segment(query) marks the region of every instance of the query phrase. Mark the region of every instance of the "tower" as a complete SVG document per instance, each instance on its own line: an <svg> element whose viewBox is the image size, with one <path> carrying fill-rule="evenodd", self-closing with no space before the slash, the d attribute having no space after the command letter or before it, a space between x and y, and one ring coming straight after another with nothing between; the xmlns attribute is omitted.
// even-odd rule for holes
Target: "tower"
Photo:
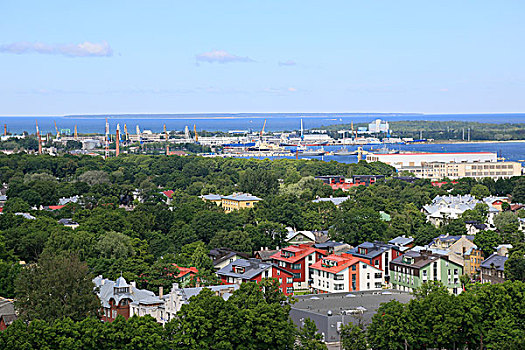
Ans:
<svg viewBox="0 0 525 350"><path fill-rule="evenodd" d="M116 147L116 157L120 156L119 155L120 136L120 128L119 124L117 124L116 131L116 141L115 139Z"/></svg>
<svg viewBox="0 0 525 350"><path fill-rule="evenodd" d="M109 125L108 120L106 117L105 132L105 159L108 159L109 157Z"/></svg>

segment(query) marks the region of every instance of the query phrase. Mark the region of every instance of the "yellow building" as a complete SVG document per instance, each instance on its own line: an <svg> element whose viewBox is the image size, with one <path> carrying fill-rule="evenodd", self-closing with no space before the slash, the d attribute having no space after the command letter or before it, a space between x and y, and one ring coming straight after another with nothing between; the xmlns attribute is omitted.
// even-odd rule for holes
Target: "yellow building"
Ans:
<svg viewBox="0 0 525 350"><path fill-rule="evenodd" d="M214 203L219 206L221 205L222 201L222 197L221 195L211 194L207 194L209 195L204 195L200 196L201 199L206 202L210 202Z"/></svg>
<svg viewBox="0 0 525 350"><path fill-rule="evenodd" d="M236 210L248 208L252 208L258 202L263 199L257 197L250 194L242 193L235 193L228 196L223 196L212 194L204 195L200 197L207 202L212 202L223 207L226 212L230 212Z"/></svg>
<svg viewBox="0 0 525 350"><path fill-rule="evenodd" d="M230 212L236 210L248 208L252 208L256 203L263 199L257 197L250 194L240 193L234 193L233 195L227 196L222 197L222 206L226 212Z"/></svg>

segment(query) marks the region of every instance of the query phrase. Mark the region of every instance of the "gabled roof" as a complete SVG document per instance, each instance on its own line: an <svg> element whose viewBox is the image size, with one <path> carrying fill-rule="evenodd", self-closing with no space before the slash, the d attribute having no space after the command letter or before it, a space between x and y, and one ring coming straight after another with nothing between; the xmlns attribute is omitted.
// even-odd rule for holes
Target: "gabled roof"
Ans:
<svg viewBox="0 0 525 350"><path fill-rule="evenodd" d="M346 196L348 197L334 197L318 198L312 201L313 203L328 202L332 202L334 205L338 206L340 205L347 200L350 199L350 196Z"/></svg>
<svg viewBox="0 0 525 350"><path fill-rule="evenodd" d="M223 262L224 261L229 259L235 256L238 256L244 258L249 258L248 254L239 252L237 252L229 248L214 248L216 249L211 249L208 255L211 257L214 266Z"/></svg>
<svg viewBox="0 0 525 350"><path fill-rule="evenodd" d="M198 273L198 269L195 267L191 267L187 268L185 267L181 267L176 264L172 264L179 270L179 274L175 277L178 278L180 278L185 276L189 274L196 274Z"/></svg>
<svg viewBox="0 0 525 350"><path fill-rule="evenodd" d="M143 301L151 303L152 299L157 301L154 303L162 303L162 300L156 296L154 292L143 289L139 289L133 286L128 284L126 280L122 276L116 281L105 279L101 276L98 276L92 280L96 287L99 287L98 295L103 307L107 308L111 305L109 303L111 299L115 300L115 303L119 303L122 299L129 299L133 302L139 302ZM129 293L121 293L115 294L115 288L124 288L129 287Z"/></svg>
<svg viewBox="0 0 525 350"><path fill-rule="evenodd" d="M414 238L410 237L406 237L403 235L404 236L399 236L389 241L388 243L400 246L404 246L408 244L410 244L414 242Z"/></svg>
<svg viewBox="0 0 525 350"><path fill-rule="evenodd" d="M166 196L166 197L171 199L173 197L174 193L174 191L172 190L168 190L160 192Z"/></svg>
<svg viewBox="0 0 525 350"><path fill-rule="evenodd" d="M346 252L357 257L368 259L372 259L391 249L400 250L398 246L391 244L379 242L365 242ZM367 249L367 253L363 254L359 252L359 248Z"/></svg>
<svg viewBox="0 0 525 350"><path fill-rule="evenodd" d="M217 201L222 199L222 197L221 195L213 194L209 194L200 196L202 199L213 201Z"/></svg>
<svg viewBox="0 0 525 350"><path fill-rule="evenodd" d="M313 232L311 231L289 231L285 240L287 242L291 240L297 236L301 234L302 235L309 239L309 241L314 242L315 242L315 236Z"/></svg>
<svg viewBox="0 0 525 350"><path fill-rule="evenodd" d="M332 254L318 261L310 266L311 268L328 272L333 273L338 273L351 266L360 262L368 265L374 267L370 263L362 259L352 256L343 256ZM324 260L329 260L337 262L337 266L324 266Z"/></svg>
<svg viewBox="0 0 525 350"><path fill-rule="evenodd" d="M260 274L266 270L273 267L278 268L278 267L270 263L262 262L257 259L238 259L216 272L217 275L238 278L245 280L250 280L256 278ZM235 272L234 267L244 267L244 273L239 273ZM282 271L289 275L291 275L290 273L284 270L279 268Z"/></svg>
<svg viewBox="0 0 525 350"><path fill-rule="evenodd" d="M493 265L495 269L499 271L504 271L504 265L508 257L504 256L501 256L496 253L493 253L493 254L483 261L481 265L479 265L483 268L490 269L494 268L492 267Z"/></svg>
<svg viewBox="0 0 525 350"><path fill-rule="evenodd" d="M323 250L314 248L310 246L301 244L296 246L290 246L282 249L270 257L273 259L290 263L294 263L311 254L315 252L319 252L323 255L327 255L327 252ZM295 253L295 256L287 257L281 256L281 251L286 251Z"/></svg>
<svg viewBox="0 0 525 350"><path fill-rule="evenodd" d="M78 223L69 218L65 218L58 220L58 224L59 223L63 225L78 225Z"/></svg>
<svg viewBox="0 0 525 350"><path fill-rule="evenodd" d="M227 291L233 289L233 291L239 289L239 284L226 284L224 285L220 285L203 287L183 288L179 289L183 304L184 303L189 303L189 299L194 296L198 295L204 288L209 289L214 292ZM220 294L224 300L228 300L232 294L227 292L225 293L220 293Z"/></svg>
<svg viewBox="0 0 525 350"><path fill-rule="evenodd" d="M260 259L263 261L271 260L271 256L280 250L272 249L274 250L260 250L255 252L254 255L259 255Z"/></svg>

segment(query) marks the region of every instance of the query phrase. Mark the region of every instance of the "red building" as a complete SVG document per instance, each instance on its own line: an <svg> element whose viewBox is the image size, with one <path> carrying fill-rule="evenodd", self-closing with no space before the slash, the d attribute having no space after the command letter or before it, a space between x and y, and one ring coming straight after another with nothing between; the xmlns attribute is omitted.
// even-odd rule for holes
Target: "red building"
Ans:
<svg viewBox="0 0 525 350"><path fill-rule="evenodd" d="M326 251L314 248L312 246L301 244L302 245L290 246L285 248L271 256L272 262L276 265L293 274L294 289L308 289L312 278L311 273L310 266L321 259L328 254Z"/></svg>
<svg viewBox="0 0 525 350"><path fill-rule="evenodd" d="M284 269L270 263L262 262L256 259L238 259L216 272L216 273L223 283L228 284L251 282L255 282L259 283L264 278L275 278L279 283L280 290L286 295L293 295L293 279L292 274Z"/></svg>

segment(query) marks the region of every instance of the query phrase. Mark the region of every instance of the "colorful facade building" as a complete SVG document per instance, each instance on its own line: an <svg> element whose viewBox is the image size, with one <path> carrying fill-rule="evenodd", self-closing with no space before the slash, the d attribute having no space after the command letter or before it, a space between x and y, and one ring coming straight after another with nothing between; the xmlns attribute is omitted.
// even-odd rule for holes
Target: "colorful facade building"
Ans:
<svg viewBox="0 0 525 350"><path fill-rule="evenodd" d="M238 284L248 282L255 282L259 283L264 278L275 278L279 283L279 289L286 295L292 295L294 291L293 284L293 277L291 273L282 268L270 263L265 263L255 259L238 259L216 272L217 275L224 284Z"/></svg>
<svg viewBox="0 0 525 350"><path fill-rule="evenodd" d="M331 293L357 291L382 290L383 280L383 272L366 261L344 253L340 255L331 255L324 257L319 261L310 266L312 273L312 288L314 292L321 293Z"/></svg>
<svg viewBox="0 0 525 350"><path fill-rule="evenodd" d="M314 248L309 245L300 245L290 246L282 249L271 257L274 264L293 274L293 285L295 290L309 290L312 277L312 272L310 268L311 265L321 260L323 257L328 255L327 251Z"/></svg>
<svg viewBox="0 0 525 350"><path fill-rule="evenodd" d="M451 292L455 294L461 293L461 283L459 278L463 273L463 266L450 260L446 256L434 253L430 251L411 251L406 252L403 256L397 258L390 262L390 282L394 289L411 292L420 287L424 283L430 281L440 281Z"/></svg>
<svg viewBox="0 0 525 350"><path fill-rule="evenodd" d="M380 270L383 271L383 277L385 282L389 282L389 262L401 256L408 248L408 246L403 246L389 243L375 242L365 242L346 252L357 258L359 258L367 262L371 265Z"/></svg>

